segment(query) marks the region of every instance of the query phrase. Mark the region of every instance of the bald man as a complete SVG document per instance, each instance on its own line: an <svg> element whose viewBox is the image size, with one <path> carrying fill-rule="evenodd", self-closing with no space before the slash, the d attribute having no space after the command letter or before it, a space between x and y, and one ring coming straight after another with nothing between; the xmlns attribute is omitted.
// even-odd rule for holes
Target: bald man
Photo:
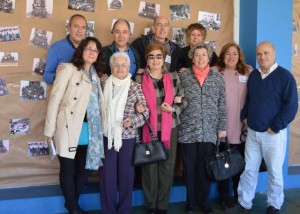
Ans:
<svg viewBox="0 0 300 214"><path fill-rule="evenodd" d="M170 69L171 61L172 60L171 56L174 50L175 50L179 48L175 43L171 41L167 38L170 30L169 21L166 17L160 16L159 16L154 19L153 25L151 29L152 33L148 35L143 35L139 38L134 41L133 40L132 46L136 49L137 49L141 57L141 67L144 68L146 67L145 50L147 46L151 43L155 42L161 44L163 44L167 49L167 55L165 60L165 64L168 69Z"/></svg>
<svg viewBox="0 0 300 214"><path fill-rule="evenodd" d="M245 147L245 159L246 165L244 171L241 176L238 188L238 202L232 206L225 209L226 212L247 212L251 210L257 184L260 163L263 157L267 166L269 175L268 182L267 201L268 207L266 213L271 214L279 213L284 200L283 185L283 175L282 168L285 158L287 139L287 127L294 118L297 112L298 106L298 99L296 81L290 72L277 64L275 60L276 52L273 44L269 42L262 42L257 45L256 54L259 67L250 73L247 85L248 92L245 105L241 113L241 119L244 124L248 126L248 132Z"/></svg>

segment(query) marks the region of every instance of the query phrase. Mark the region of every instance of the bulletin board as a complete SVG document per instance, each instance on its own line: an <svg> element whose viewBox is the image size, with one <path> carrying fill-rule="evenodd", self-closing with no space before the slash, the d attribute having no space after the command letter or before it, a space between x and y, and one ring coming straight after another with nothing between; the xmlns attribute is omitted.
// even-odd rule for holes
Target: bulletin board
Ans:
<svg viewBox="0 0 300 214"><path fill-rule="evenodd" d="M152 19L138 16L140 0L122 0L122 9L112 10L108 10L108 4L112 0L95 0L94 12L77 11L68 9L68 0L53 0L53 11L50 18L42 18L38 17L26 18L26 2L29 0L15 0L15 8L12 13L0 12L0 27L19 26L20 32L21 40L0 42L0 52L18 52L18 66L0 66L0 77L4 78L8 90L8 94L0 97L0 141L9 140L9 148L7 152L0 153L0 188L35 186L53 184L58 184L59 163L57 159L51 161L48 155L40 156L28 156L28 142L40 142L44 141L43 130L43 126L45 119L47 105L51 87L47 85L46 100L28 100L20 99L20 84L21 80L32 81L42 81L42 77L38 75L32 75L33 59L38 58L46 59L47 53L47 49L36 47L29 45L30 35L33 28L45 30L53 33L51 41L51 44L65 37L66 33L66 21L73 14L79 13L85 16L88 21L94 21L95 25L94 36L100 40L103 46L110 44L113 40L110 31L113 19L124 18L134 23L134 30L130 43L144 33L144 28L150 28L153 22ZM233 0L219 1L221 0L188 0L184 1L174 0L152 0L147 2L158 4L160 8L159 14L170 19L170 32L169 36L171 39L172 33L172 28L186 28L189 24L197 22L198 18L198 11L204 11L210 13L218 13L221 21L219 30L208 30L206 39L210 41L216 41L216 53L218 54L224 44L233 40L233 25L234 11ZM30 131L26 134L19 134L11 135L10 128L10 119L22 119L26 118L30 120ZM185 20L171 20L170 9L170 5L179 5L184 4L189 6L190 19Z"/></svg>
<svg viewBox="0 0 300 214"><path fill-rule="evenodd" d="M292 73L295 78L297 83L298 95L298 99L300 102L300 96L299 98L300 90L300 73L299 69L300 65L300 31L299 27L300 23L300 0L294 0L293 5L293 18L292 25L293 29L292 60ZM300 106L298 102L298 111L295 120L291 123L290 134L289 156L288 169L289 174L300 174Z"/></svg>

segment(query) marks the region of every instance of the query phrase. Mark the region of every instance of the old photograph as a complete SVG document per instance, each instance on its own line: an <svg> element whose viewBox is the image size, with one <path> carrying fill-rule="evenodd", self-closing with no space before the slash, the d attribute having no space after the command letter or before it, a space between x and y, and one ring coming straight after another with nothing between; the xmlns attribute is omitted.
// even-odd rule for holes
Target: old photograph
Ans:
<svg viewBox="0 0 300 214"><path fill-rule="evenodd" d="M159 16L160 12L160 6L159 4L151 3L143 1L141 1L139 7L138 15L142 17L153 19L155 19L155 17Z"/></svg>
<svg viewBox="0 0 300 214"><path fill-rule="evenodd" d="M52 32L40 29L32 28L31 34L30 37L30 45L36 47L42 48L44 49L48 49L50 46L51 41L53 33Z"/></svg>
<svg viewBox="0 0 300 214"><path fill-rule="evenodd" d="M46 60L44 59L38 58L34 58L33 62L32 73L34 75L43 75L45 68L46 64Z"/></svg>
<svg viewBox="0 0 300 214"><path fill-rule="evenodd" d="M186 33L185 28L173 28L172 41L177 44L180 48L182 48L186 46Z"/></svg>
<svg viewBox="0 0 300 214"><path fill-rule="evenodd" d="M30 132L30 119L28 118L25 118L21 119L10 119L10 134L13 135L20 134L24 134L28 135Z"/></svg>
<svg viewBox="0 0 300 214"><path fill-rule="evenodd" d="M169 6L170 10L170 14L171 18L172 21L181 20L186 20L190 19L190 14L189 5L187 4L183 5L171 5Z"/></svg>
<svg viewBox="0 0 300 214"><path fill-rule="evenodd" d="M52 18L53 8L53 0L27 0L26 3L26 17L29 18Z"/></svg>
<svg viewBox="0 0 300 214"><path fill-rule="evenodd" d="M20 40L21 38L20 30L19 26L13 26L9 27L0 27L0 42L4 42Z"/></svg>
<svg viewBox="0 0 300 214"><path fill-rule="evenodd" d="M95 0L87 0L83 1L79 0L81 1L75 0L69 0L68 5L68 9L73 10L79 10L87 12L94 12Z"/></svg>
<svg viewBox="0 0 300 214"><path fill-rule="evenodd" d="M198 22L204 26L207 30L211 30L218 31L220 30L221 22L221 15L217 13L212 13L201 11L199 11L198 16Z"/></svg>
<svg viewBox="0 0 300 214"><path fill-rule="evenodd" d="M18 52L0 52L0 66L18 66L18 60L19 62L18 56Z"/></svg>
<svg viewBox="0 0 300 214"><path fill-rule="evenodd" d="M8 152L9 150L9 140L0 140L0 154L3 154Z"/></svg>
<svg viewBox="0 0 300 214"><path fill-rule="evenodd" d="M113 10L122 9L123 5L123 1L121 0L107 0L108 6L108 10Z"/></svg>
<svg viewBox="0 0 300 214"><path fill-rule="evenodd" d="M28 156L44 156L49 155L49 151L47 143L45 142L39 141L41 142L28 142Z"/></svg>
<svg viewBox="0 0 300 214"><path fill-rule="evenodd" d="M15 0L0 0L0 12L9 13L13 13L15 8Z"/></svg>
<svg viewBox="0 0 300 214"><path fill-rule="evenodd" d="M46 98L46 89L47 87L45 82L37 81L29 81L21 80L20 85L20 97L21 99L30 100L45 100Z"/></svg>
<svg viewBox="0 0 300 214"><path fill-rule="evenodd" d="M2 77L0 77L0 96L3 96L8 94L8 90L7 85L4 78Z"/></svg>
<svg viewBox="0 0 300 214"><path fill-rule="evenodd" d="M216 41L204 41L204 43L210 46L215 53L216 51Z"/></svg>

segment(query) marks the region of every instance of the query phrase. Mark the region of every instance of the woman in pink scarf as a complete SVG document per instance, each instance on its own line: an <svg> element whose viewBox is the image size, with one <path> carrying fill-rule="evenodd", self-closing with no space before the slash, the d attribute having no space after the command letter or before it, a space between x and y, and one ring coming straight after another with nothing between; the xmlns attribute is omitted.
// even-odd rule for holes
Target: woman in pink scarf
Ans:
<svg viewBox="0 0 300 214"><path fill-rule="evenodd" d="M150 112L149 121L155 133L164 144L168 152L169 157L167 161L150 164L142 166L142 185L145 196L146 207L149 213L167 213L168 203L173 181L173 174L176 155L177 141L178 132L177 128L180 123L178 116L187 104L183 98L184 92L177 73L169 73L166 69L164 65L166 57L166 50L164 46L159 44L153 43L146 48L145 55L147 63L144 74L136 76L136 80L142 84L142 90L145 96L146 102ZM143 126L142 135L143 142L151 142L151 137L147 126Z"/></svg>

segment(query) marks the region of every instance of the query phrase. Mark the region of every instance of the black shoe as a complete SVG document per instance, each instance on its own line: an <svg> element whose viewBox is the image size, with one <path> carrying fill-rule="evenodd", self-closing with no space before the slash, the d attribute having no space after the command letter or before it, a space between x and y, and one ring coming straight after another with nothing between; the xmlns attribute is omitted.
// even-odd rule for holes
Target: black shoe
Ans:
<svg viewBox="0 0 300 214"><path fill-rule="evenodd" d="M274 208L276 207L270 206L268 206L266 213L267 214L279 214L279 211L281 210Z"/></svg>
<svg viewBox="0 0 300 214"><path fill-rule="evenodd" d="M167 214L167 210L162 209L158 209L157 212L157 214Z"/></svg>
<svg viewBox="0 0 300 214"><path fill-rule="evenodd" d="M229 207L225 207L225 212L233 213L236 212L244 212L244 213L252 211L250 210L252 209L247 209L245 208L237 202L238 203L236 203Z"/></svg>
<svg viewBox="0 0 300 214"><path fill-rule="evenodd" d="M157 214L157 210L155 209L147 209L147 213L150 214Z"/></svg>
<svg viewBox="0 0 300 214"><path fill-rule="evenodd" d="M212 209L209 205L206 205L202 207L202 210L204 214L213 214L213 210Z"/></svg>
<svg viewBox="0 0 300 214"><path fill-rule="evenodd" d="M185 211L187 211L185 212L190 214L194 212L195 210L195 205L193 205L189 204L191 205L186 205Z"/></svg>

